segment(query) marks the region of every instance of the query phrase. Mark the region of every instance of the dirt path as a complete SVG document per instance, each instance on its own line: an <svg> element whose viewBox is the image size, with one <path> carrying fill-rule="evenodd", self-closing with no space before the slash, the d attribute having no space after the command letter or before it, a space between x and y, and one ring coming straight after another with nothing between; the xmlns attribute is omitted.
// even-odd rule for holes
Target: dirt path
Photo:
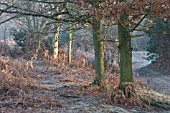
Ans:
<svg viewBox="0 0 170 113"><path fill-rule="evenodd" d="M136 74L137 73L140 75L134 78L138 78L137 79L144 82L145 83L151 88L161 93L167 94L170 95L170 75L164 75L158 72L145 68L140 68L142 69L136 70Z"/></svg>
<svg viewBox="0 0 170 113"><path fill-rule="evenodd" d="M133 52L133 67L134 75L136 75L135 78L141 81L142 81L148 85L149 85L149 87L161 93L167 94L170 95L170 75L161 74L161 73L154 70L152 70L146 67L151 63L151 62L144 59L142 58L146 57L147 52Z"/></svg>
<svg viewBox="0 0 170 113"><path fill-rule="evenodd" d="M48 92L51 96L55 96L56 97L58 102L62 107L56 108L55 109L51 108L50 109L52 112L59 113L107 113L146 113L148 112L153 113L157 112L155 111L148 111L142 108L137 107L135 108L120 107L111 105L108 104L111 103L109 98L108 97L107 93L101 92L102 93L98 93L97 88L95 93L94 90L96 89L84 88L80 86L87 85L93 80L94 75L88 74L84 77L81 76L83 75L68 75L65 72L61 73L59 69L55 68L51 69L48 71L44 73L42 73L42 69L38 68L40 69L37 69L37 73L39 73L43 75L43 77L42 82L46 84L47 88L48 91L45 90L44 93L45 94ZM43 108L44 112L47 112L48 110ZM72 76L75 78L70 80L70 76L72 78ZM168 113L170 111L164 111L164 113ZM85 69L81 69L78 71L82 71ZM40 110L36 112L43 112ZM158 112L162 113L162 111L157 111ZM73 69L72 71L74 72L75 70ZM87 81L85 82L83 84L83 81Z"/></svg>
<svg viewBox="0 0 170 113"><path fill-rule="evenodd" d="M49 111L57 113L102 113L137 113L137 110L135 109L131 109L133 110L123 108L116 106L112 106L108 104L105 103L110 101L106 93L100 92L102 93L98 93L98 90L95 94L94 89L91 89L94 91L84 89L83 87L81 90L81 86L86 84L86 85L90 83L93 79L93 76L90 75L85 77L85 79L79 76L82 76L80 75L74 75L74 79L70 79L72 75L70 75L68 79L67 75L68 76L66 73L63 73L57 72L61 70L54 69L50 69L50 71L43 73L43 76L42 82L46 84L47 88L48 91L43 92L45 93L49 92L51 96L55 96L62 107L60 108L55 109L51 108L50 110L44 109L43 110L45 112ZM90 80L90 82L82 83L82 79L85 80ZM36 72L42 74L41 72L42 72L40 68L36 70L38 71ZM75 78L79 78L80 79L75 79ZM39 111L36 112L41 112L41 110ZM75 69L71 70L74 71L74 70Z"/></svg>
<svg viewBox="0 0 170 113"><path fill-rule="evenodd" d="M41 82L40 83L39 86L31 87L27 93L24 93L18 97L5 95L0 98L0 113L148 113L146 112L153 113L169 113L170 111L170 110L152 110L150 111L143 108L137 107L130 108L126 106L117 106L111 102L107 92L99 91L101 90L97 87L90 87L92 86L87 87L94 79L95 75L95 71L91 69L87 68L84 69L80 68L71 68L68 66L61 63L56 66L50 66L49 65L48 70L46 66L41 66L37 64L35 64L35 79L40 78L37 80ZM142 78L146 78L143 76L139 75L138 79ZM166 98L170 99L169 97ZM147 76L146 79L148 75L144 75Z"/></svg>

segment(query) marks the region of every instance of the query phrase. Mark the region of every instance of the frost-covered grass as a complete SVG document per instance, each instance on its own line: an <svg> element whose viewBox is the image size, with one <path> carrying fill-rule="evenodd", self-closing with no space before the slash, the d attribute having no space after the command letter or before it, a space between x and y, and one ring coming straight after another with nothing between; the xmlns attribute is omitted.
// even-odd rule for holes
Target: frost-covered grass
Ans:
<svg viewBox="0 0 170 113"><path fill-rule="evenodd" d="M147 57L147 53L149 52L145 51L133 51L132 54L132 61L133 67L138 68L144 67L149 65L149 63L150 65L152 61L149 61L145 59Z"/></svg>

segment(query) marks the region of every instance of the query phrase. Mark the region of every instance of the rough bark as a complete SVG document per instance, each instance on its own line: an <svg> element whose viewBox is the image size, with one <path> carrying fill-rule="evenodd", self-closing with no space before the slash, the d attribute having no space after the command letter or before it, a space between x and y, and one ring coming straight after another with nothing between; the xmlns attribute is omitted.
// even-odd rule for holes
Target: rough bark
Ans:
<svg viewBox="0 0 170 113"><path fill-rule="evenodd" d="M105 83L104 68L104 43L101 41L102 39L100 31L100 21L94 20L93 25L93 40L94 44L95 56L95 64L96 76L94 81L93 84L97 85L103 88L105 88Z"/></svg>
<svg viewBox="0 0 170 113"><path fill-rule="evenodd" d="M69 35L69 42L68 55L68 61L70 65L71 63L71 57L72 45L72 36L73 34L71 29L70 28ZM71 28L71 25L70 26Z"/></svg>
<svg viewBox="0 0 170 113"><path fill-rule="evenodd" d="M132 57L131 42L131 37L129 32L128 32L126 27L119 22L118 25L118 30L119 40L119 44L120 60L120 86L121 86L123 82L133 82L133 78L132 65ZM125 17L124 19L126 19Z"/></svg>

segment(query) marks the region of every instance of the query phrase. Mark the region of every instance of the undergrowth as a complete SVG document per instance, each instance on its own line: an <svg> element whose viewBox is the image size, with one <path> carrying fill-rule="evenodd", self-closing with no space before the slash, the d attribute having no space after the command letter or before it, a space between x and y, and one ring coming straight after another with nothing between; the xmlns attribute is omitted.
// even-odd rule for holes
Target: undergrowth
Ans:
<svg viewBox="0 0 170 113"><path fill-rule="evenodd" d="M19 104L26 105L24 106L31 104L31 102L30 101L34 98L30 95L32 94L32 90L39 87L40 86L40 82L39 82L37 77L36 77L34 72L34 68L31 62L27 62L27 61L21 59L19 60L14 60L8 57L0 57L0 101L3 101L3 104L1 105L0 106L1 107L5 106L7 103L12 105L16 105L17 106Z"/></svg>
<svg viewBox="0 0 170 113"><path fill-rule="evenodd" d="M169 104L164 105L164 103L170 103L168 95L167 97L163 95L158 95L145 85L138 81L134 81L133 83L123 83L125 90L124 92L118 88L120 80L119 73L113 74L106 72L106 87L107 91L102 91L98 86L94 86L90 85L95 76L95 71L90 66L86 65L82 67L81 63L76 63L81 61L81 59L74 61L78 61L73 63L69 65L64 54L60 54L60 59L54 59L46 53L45 55L45 61L40 65L45 65L46 69L42 73L46 75L51 76L57 72L57 76L56 79L60 82L71 82L77 84L78 88L71 93L87 96L85 95L98 95L102 96L104 92L108 98L112 103L108 104L127 106L131 106L135 107L138 106L148 108L150 108L150 105L164 106L166 109ZM48 94L39 94L35 94L34 91L36 89L41 89L42 84L40 80L42 76L38 76L34 71L34 67L31 61L27 61L22 59L12 59L8 57L0 57L0 101L5 102L7 100L9 104L12 98L13 102L11 105L19 105L39 107L46 106L51 106L55 107L58 106L62 107L62 105L58 103L57 97L53 96L50 96L51 90L48 91ZM0 107L2 107L1 103Z"/></svg>
<svg viewBox="0 0 170 113"><path fill-rule="evenodd" d="M134 106L134 107L138 106L150 109L154 104L152 104L154 101L155 105L158 103L166 103L170 102L169 97L165 95L161 95L161 96L156 92L149 88L144 84L143 83L138 81L130 82L129 83L127 82L123 83L124 88L125 86L125 90L124 92L118 88L120 80L120 77L119 73L116 73L112 74L108 72L106 72L106 90L108 90L103 92L107 92L107 96L109 97L113 104L127 106ZM63 80L66 82L72 82L76 83L79 82L79 79L77 79L76 80L75 75L86 76L86 77L90 75L94 77L95 75L95 73L87 73L91 71L93 71L87 67L83 68L76 66L78 65L74 62L73 61L70 68L70 66L67 62L66 59L62 58L64 59L58 62L58 60L50 59L50 64L48 63L46 63L47 65L52 65L58 67L60 72L63 73L63 72L69 75L70 77L60 79L63 81ZM97 86L93 86L88 83L90 82L83 82L86 84L79 85L82 87L74 92L77 92L78 94L87 95L94 95L98 94L102 92L100 88ZM162 104L162 108L163 107L165 106ZM70 75L74 75L73 77ZM46 62L48 62L47 59ZM145 98L145 102L144 100Z"/></svg>

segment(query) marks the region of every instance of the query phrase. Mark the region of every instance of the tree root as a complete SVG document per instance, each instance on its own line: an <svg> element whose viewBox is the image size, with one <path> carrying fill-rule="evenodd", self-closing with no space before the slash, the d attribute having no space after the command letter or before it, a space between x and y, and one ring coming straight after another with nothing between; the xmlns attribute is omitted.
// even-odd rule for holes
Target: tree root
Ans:
<svg viewBox="0 0 170 113"><path fill-rule="evenodd" d="M147 101L149 100L143 97L140 97L140 100L145 104L151 106L156 107L160 109L169 110L170 108L170 103L164 102L153 100Z"/></svg>

